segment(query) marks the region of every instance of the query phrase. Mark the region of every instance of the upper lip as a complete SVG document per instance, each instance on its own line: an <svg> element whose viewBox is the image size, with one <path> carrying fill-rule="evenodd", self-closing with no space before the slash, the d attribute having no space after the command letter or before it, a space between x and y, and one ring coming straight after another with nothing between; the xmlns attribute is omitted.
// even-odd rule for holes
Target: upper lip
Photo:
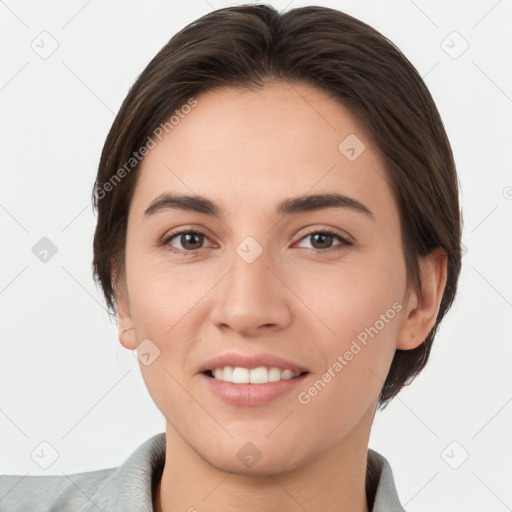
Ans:
<svg viewBox="0 0 512 512"><path fill-rule="evenodd" d="M251 354L231 353L227 353L218 355L208 360L200 367L199 372L203 372L228 366L252 369L259 367L276 367L282 370L288 369L293 371L302 373L308 371L304 367L292 361L287 360L279 356L266 353Z"/></svg>

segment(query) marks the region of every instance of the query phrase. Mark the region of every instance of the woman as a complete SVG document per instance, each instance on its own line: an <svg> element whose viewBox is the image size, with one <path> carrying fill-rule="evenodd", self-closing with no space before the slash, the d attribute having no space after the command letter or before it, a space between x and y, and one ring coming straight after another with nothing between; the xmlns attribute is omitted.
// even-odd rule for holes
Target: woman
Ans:
<svg viewBox="0 0 512 512"><path fill-rule="evenodd" d="M121 345L137 352L147 389L166 420L166 431L145 442L121 467L63 476L0 477L3 510L32 510L31 502L46 510L283 510L341 510L355 512L403 510L387 459L367 446L374 415L425 367L438 326L454 300L461 263L461 224L456 171L449 143L433 100L417 71L393 44L371 27L343 13L323 7L303 7L280 14L267 5L246 5L216 10L184 28L156 55L131 88L114 122L104 146L93 193L98 219L94 241L94 274L117 321Z"/></svg>

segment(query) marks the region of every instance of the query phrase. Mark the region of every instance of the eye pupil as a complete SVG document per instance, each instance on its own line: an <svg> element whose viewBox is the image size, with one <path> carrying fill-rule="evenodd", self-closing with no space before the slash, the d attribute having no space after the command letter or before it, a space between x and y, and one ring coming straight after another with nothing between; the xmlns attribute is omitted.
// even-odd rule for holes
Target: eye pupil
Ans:
<svg viewBox="0 0 512 512"><path fill-rule="evenodd" d="M317 241L317 237L320 237L320 245L322 245L318 248L325 248L322 244L323 241L324 245L327 238L327 245L330 246L332 242L333 236L328 234L320 233L316 233L312 235L313 241L313 245L312 243L313 247Z"/></svg>
<svg viewBox="0 0 512 512"><path fill-rule="evenodd" d="M203 241L202 240L203 235L199 233L187 233L181 235L181 240L182 246L186 249L188 249L193 250L197 248L196 246L188 247L187 248L187 244L190 244L192 238L192 245L195 237L199 237L199 242ZM196 239L196 243L197 245L197 241Z"/></svg>

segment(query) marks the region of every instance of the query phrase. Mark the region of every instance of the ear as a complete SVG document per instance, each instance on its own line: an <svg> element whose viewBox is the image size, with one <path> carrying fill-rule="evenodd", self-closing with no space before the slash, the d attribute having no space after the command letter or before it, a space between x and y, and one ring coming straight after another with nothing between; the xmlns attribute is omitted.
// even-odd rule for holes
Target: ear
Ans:
<svg viewBox="0 0 512 512"><path fill-rule="evenodd" d="M126 284L124 280L116 289L115 294L116 300L118 335L120 343L126 348L132 350L136 349L137 345L135 330L135 324L132 318Z"/></svg>
<svg viewBox="0 0 512 512"><path fill-rule="evenodd" d="M397 348L403 350L411 350L422 344L431 331L436 321L447 279L447 255L443 248L437 248L420 260L420 270L421 282L419 291L413 290L408 297L405 313L405 318L399 332L397 342Z"/></svg>

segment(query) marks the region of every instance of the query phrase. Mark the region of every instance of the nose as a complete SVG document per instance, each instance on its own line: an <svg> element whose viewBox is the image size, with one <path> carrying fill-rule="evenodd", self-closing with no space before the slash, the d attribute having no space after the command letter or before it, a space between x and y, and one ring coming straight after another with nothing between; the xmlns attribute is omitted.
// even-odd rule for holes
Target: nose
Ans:
<svg viewBox="0 0 512 512"><path fill-rule="evenodd" d="M277 266L272 264L271 255L265 249L252 263L235 251L230 270L214 289L213 304L210 319L217 327L223 330L232 330L245 337L256 336L260 333L266 333L284 328L291 323L291 301L293 296Z"/></svg>

